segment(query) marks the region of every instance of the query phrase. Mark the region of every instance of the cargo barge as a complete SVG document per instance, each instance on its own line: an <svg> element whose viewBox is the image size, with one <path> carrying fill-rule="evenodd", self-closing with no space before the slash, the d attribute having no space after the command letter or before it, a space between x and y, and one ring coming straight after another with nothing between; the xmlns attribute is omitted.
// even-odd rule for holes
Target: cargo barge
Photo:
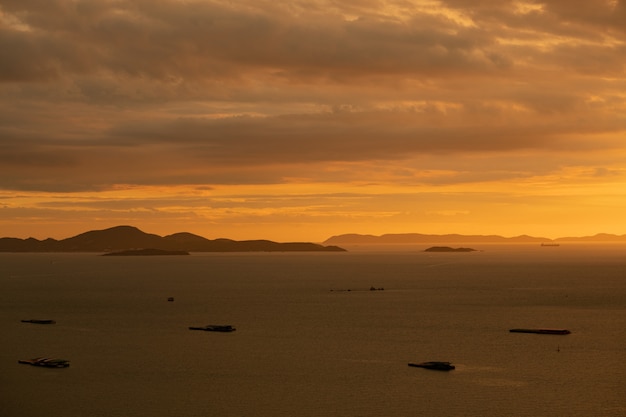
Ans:
<svg viewBox="0 0 626 417"><path fill-rule="evenodd" d="M211 331L216 332L232 332L236 330L232 325L207 325L205 326L193 326L188 328L191 330Z"/></svg>
<svg viewBox="0 0 626 417"><path fill-rule="evenodd" d="M26 323L43 324L55 324L56 322L55 320L47 319L29 319L27 320L22 320L20 321Z"/></svg>
<svg viewBox="0 0 626 417"><path fill-rule="evenodd" d="M20 360L17 362L21 364L26 364L34 366L52 368L65 368L69 367L69 362L68 360L52 358L39 357L39 358Z"/></svg>
<svg viewBox="0 0 626 417"><path fill-rule="evenodd" d="M511 329L508 331L515 333L530 333L541 334L562 335L566 335L571 333L569 330L565 329Z"/></svg>
<svg viewBox="0 0 626 417"><path fill-rule="evenodd" d="M449 362L439 361L427 361L429 362L415 363L408 363L408 366L413 367L417 367L434 370L447 371L455 369L455 366Z"/></svg>

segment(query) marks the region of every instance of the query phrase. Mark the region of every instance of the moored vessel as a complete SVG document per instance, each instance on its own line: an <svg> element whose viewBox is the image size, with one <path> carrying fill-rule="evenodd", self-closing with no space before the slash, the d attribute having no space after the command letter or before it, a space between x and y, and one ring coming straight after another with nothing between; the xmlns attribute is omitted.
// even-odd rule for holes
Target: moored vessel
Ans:
<svg viewBox="0 0 626 417"><path fill-rule="evenodd" d="M449 362L441 361L427 361L429 362L413 363L408 363L408 366L414 367L418 367L427 369L447 371L455 369L455 366Z"/></svg>
<svg viewBox="0 0 626 417"><path fill-rule="evenodd" d="M519 328L515 329L511 329L508 331L512 332L517 333L528 333L543 334L562 335L566 335L571 333L571 331L566 329L547 329L543 328L535 329L530 329Z"/></svg>
<svg viewBox="0 0 626 417"><path fill-rule="evenodd" d="M18 363L23 364L28 364L34 366L53 368L64 368L69 367L69 360L41 357L36 358L23 360L18 360Z"/></svg>
<svg viewBox="0 0 626 417"><path fill-rule="evenodd" d="M43 324L55 324L56 322L55 320L47 319L29 319L27 320L22 320L20 321L26 323Z"/></svg>
<svg viewBox="0 0 626 417"><path fill-rule="evenodd" d="M191 330L201 330L205 331L222 332L231 332L237 330L231 325L208 325L204 326L193 326L188 328Z"/></svg>

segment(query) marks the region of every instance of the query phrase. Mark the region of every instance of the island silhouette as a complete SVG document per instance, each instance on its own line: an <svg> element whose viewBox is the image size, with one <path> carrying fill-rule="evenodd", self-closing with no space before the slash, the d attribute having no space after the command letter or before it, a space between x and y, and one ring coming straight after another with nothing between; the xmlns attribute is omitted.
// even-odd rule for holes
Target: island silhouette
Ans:
<svg viewBox="0 0 626 417"><path fill-rule="evenodd" d="M211 240L195 234L184 232L163 236L144 232L133 226L123 225L101 230L92 230L66 239L58 240L50 238L42 240L31 238L24 239L9 237L0 237L0 252L125 252L118 255L135 255L160 254L167 250L175 255L177 251L188 252L346 252L345 246L421 244L503 243L521 243L542 244L546 246L556 246L560 242L570 242L591 243L595 242L614 243L626 243L626 235L618 235L602 233L593 236L573 237L565 237L554 239L524 235L513 237L506 237L495 235L472 235L450 234L439 235L414 233L374 235L346 234L333 236L320 244L309 242L289 242L283 243L267 240L246 240L240 241L223 238Z"/></svg>
<svg viewBox="0 0 626 417"><path fill-rule="evenodd" d="M165 256L178 255L176 256L186 255L190 255L189 251L179 250L172 250L160 249L149 248L145 249L132 249L110 252L105 253L101 256Z"/></svg>
<svg viewBox="0 0 626 417"><path fill-rule="evenodd" d="M554 239L524 235L512 237L505 237L497 235L491 235L431 234L410 233L374 235L362 234L358 234L353 233L333 236L321 243L327 245L384 245L389 244L396 245L407 244L468 243L488 243L492 244L503 243L534 243L539 244L544 243L573 242L590 243L594 242L617 243L626 243L626 235L618 235L603 233L597 234L593 236L573 237L562 237Z"/></svg>
<svg viewBox="0 0 626 417"><path fill-rule="evenodd" d="M424 250L424 252L471 252L476 251L476 249L463 247L455 248L450 247L446 246L434 246Z"/></svg>
<svg viewBox="0 0 626 417"><path fill-rule="evenodd" d="M193 252L341 252L346 250L337 246L328 246L307 242L294 242L280 243L268 240L252 240L238 241L227 239L216 239L212 240L186 232L177 233L163 237L155 234L146 233L135 227L123 225L101 230L90 231L62 240L49 239L39 240L33 238L23 239L6 237L0 239L0 252L112 252L129 251L121 254L144 255L176 251ZM151 249L148 251L136 251L142 249Z"/></svg>

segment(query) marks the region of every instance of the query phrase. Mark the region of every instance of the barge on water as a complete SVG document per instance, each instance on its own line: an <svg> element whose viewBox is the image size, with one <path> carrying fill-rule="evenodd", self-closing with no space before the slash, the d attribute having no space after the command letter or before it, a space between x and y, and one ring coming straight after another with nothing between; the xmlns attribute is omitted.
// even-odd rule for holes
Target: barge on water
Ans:
<svg viewBox="0 0 626 417"><path fill-rule="evenodd" d="M236 330L232 325L208 325L204 326L193 326L188 328L191 330L200 330L204 331L223 332L232 332Z"/></svg>
<svg viewBox="0 0 626 417"><path fill-rule="evenodd" d="M44 367L51 368L65 368L69 367L69 360L50 358L40 357L38 358L22 360L18 360L18 363L23 364L28 364L34 366Z"/></svg>
<svg viewBox="0 0 626 417"><path fill-rule="evenodd" d="M56 322L55 320L47 319L28 319L26 320L22 320L20 321L26 323L43 324L55 324Z"/></svg>
<svg viewBox="0 0 626 417"><path fill-rule="evenodd" d="M536 329L530 329L518 328L516 329L511 329L508 331L515 333L530 333L541 334L562 335L566 335L571 333L569 330L565 329L542 329L544 328Z"/></svg>
<svg viewBox="0 0 626 417"><path fill-rule="evenodd" d="M449 362L439 361L427 361L429 362L415 363L408 363L408 366L413 367L418 367L427 369L436 370L447 371L455 369L456 367Z"/></svg>

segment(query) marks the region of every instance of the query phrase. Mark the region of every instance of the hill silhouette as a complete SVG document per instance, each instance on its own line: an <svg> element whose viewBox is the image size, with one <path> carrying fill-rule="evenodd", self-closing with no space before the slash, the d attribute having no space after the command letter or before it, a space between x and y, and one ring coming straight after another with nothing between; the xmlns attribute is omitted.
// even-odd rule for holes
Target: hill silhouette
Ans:
<svg viewBox="0 0 626 417"><path fill-rule="evenodd" d="M626 235L615 235L603 233L594 236L578 237L565 237L554 239L524 235L513 237L505 237L497 235L472 235L450 234L439 235L412 233L404 234L386 234L378 236L372 235L350 234L345 234L333 236L322 243L326 245L330 244L335 245L371 245L402 244L430 244L453 243L535 243L566 242L613 242L617 243L621 242L626 243Z"/></svg>
<svg viewBox="0 0 626 417"><path fill-rule="evenodd" d="M218 239L212 240L186 232L169 235L164 237L154 234L146 233L133 226L118 226L106 229L89 231L63 240L50 239L38 240L33 238L23 239L6 237L0 239L0 252L108 252L133 249L158 249L172 251L205 252L262 252L323 251L346 251L338 246L327 246L306 242L296 242L280 243L267 240L256 240L238 241L227 239Z"/></svg>

